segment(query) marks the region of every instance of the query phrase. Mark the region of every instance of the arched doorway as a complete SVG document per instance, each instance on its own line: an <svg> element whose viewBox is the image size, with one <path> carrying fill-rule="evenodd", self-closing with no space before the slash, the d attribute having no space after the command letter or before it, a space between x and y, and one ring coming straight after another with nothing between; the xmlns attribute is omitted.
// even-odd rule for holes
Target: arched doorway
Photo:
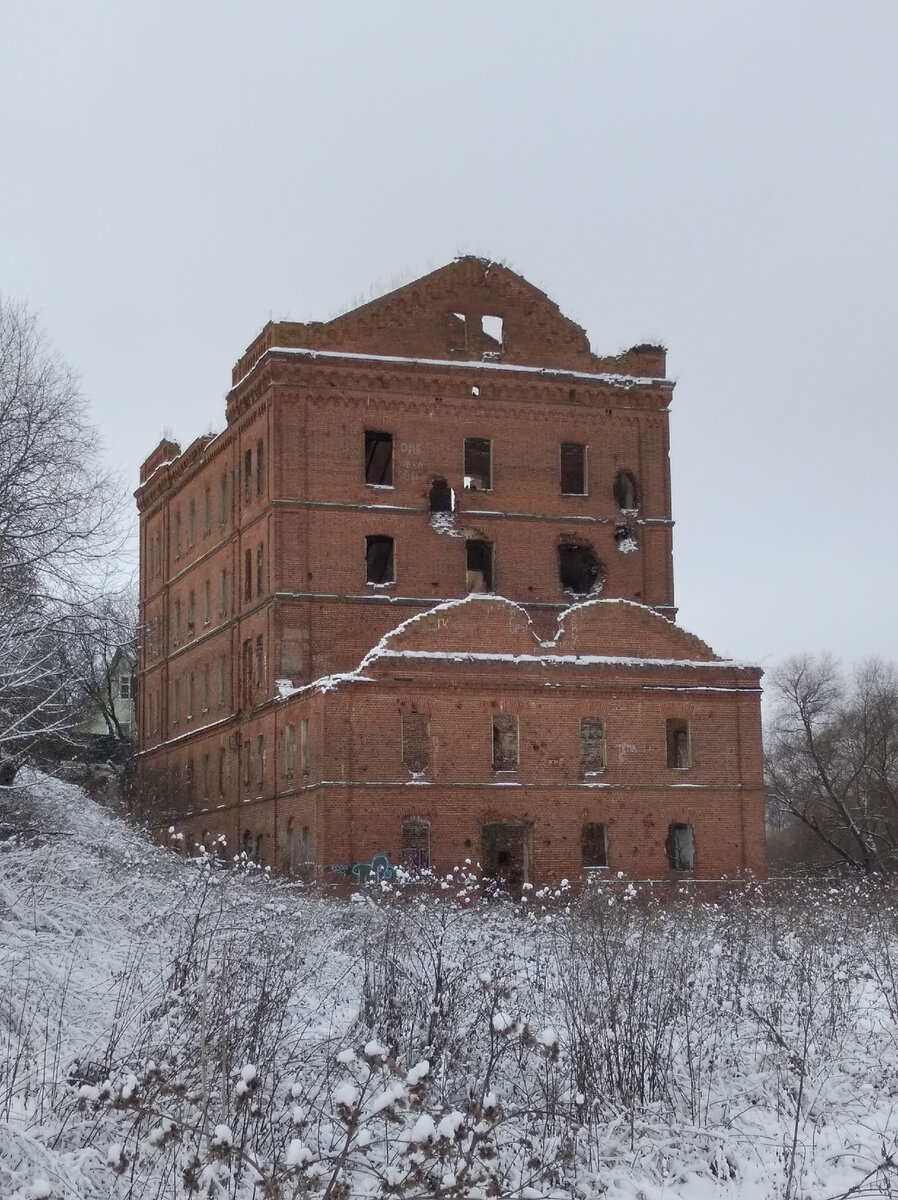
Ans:
<svg viewBox="0 0 898 1200"><path fill-rule="evenodd" d="M485 823L480 830L482 843L481 864L484 875L495 880L512 892L517 891L530 880L532 849L532 826L526 822L510 820Z"/></svg>

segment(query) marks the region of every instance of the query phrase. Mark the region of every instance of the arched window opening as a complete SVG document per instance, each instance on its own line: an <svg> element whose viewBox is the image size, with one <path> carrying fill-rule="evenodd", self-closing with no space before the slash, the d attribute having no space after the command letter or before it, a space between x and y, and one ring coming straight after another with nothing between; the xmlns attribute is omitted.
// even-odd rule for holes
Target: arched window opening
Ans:
<svg viewBox="0 0 898 1200"><path fill-rule="evenodd" d="M638 511L640 501L638 485L634 474L628 470L620 470L617 474L613 489L615 501L621 511Z"/></svg>
<svg viewBox="0 0 898 1200"><path fill-rule="evenodd" d="M684 769L691 767L691 749L689 725L687 720L679 718L671 718L666 721L666 747L667 767L673 769Z"/></svg>
<svg viewBox="0 0 898 1200"><path fill-rule="evenodd" d="M695 849L693 826L685 824L670 824L666 846L666 852L670 868L675 871L692 871L695 867Z"/></svg>
<svg viewBox="0 0 898 1200"><path fill-rule="evenodd" d="M631 529L625 525L617 525L614 531L614 538L617 548L620 552L625 554L632 553L638 548L635 537Z"/></svg>
<svg viewBox="0 0 898 1200"><path fill-rule="evenodd" d="M583 868L587 870L594 869L606 868L608 864L607 857L607 828L605 824L592 822L584 823L581 829L581 851Z"/></svg>
<svg viewBox="0 0 898 1200"><path fill-rule="evenodd" d="M408 870L419 871L429 869L430 865L430 822L422 818L417 817L406 819L402 824L402 864Z"/></svg>
<svg viewBox="0 0 898 1200"><path fill-rule="evenodd" d="M263 847L263 834L258 834L255 839L254 852L254 857L256 864L260 866L263 865L264 860Z"/></svg>
<svg viewBox="0 0 898 1200"><path fill-rule="evenodd" d="M296 850L294 824L293 817L288 819L284 837L283 854L283 866L285 873L291 876L296 875Z"/></svg>
<svg viewBox="0 0 898 1200"><path fill-rule="evenodd" d="M576 596L585 596L599 594L604 580L604 574L601 563L592 546L587 543L561 543L558 548L559 578L563 591Z"/></svg>
<svg viewBox="0 0 898 1200"><path fill-rule="evenodd" d="M247 829L244 833L242 841L242 853L246 860L251 860L253 852L253 837L250 831Z"/></svg>

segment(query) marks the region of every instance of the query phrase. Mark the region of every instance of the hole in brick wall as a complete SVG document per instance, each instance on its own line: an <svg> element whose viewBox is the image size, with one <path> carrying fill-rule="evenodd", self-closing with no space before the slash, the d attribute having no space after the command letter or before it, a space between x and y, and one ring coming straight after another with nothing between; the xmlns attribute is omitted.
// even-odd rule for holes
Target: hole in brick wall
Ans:
<svg viewBox="0 0 898 1200"><path fill-rule="evenodd" d="M481 321L482 331L488 342L487 350L501 351L503 344L503 318L495 315L483 315Z"/></svg>
<svg viewBox="0 0 898 1200"><path fill-rule="evenodd" d="M581 827L581 846L582 864L584 868L602 868L607 867L607 828L603 823L588 822Z"/></svg>
<svg viewBox="0 0 898 1200"><path fill-rule="evenodd" d="M425 712L407 711L402 713L401 735L402 739L402 762L409 771L416 773L424 772L428 768L430 759L429 717Z"/></svg>
<svg viewBox="0 0 898 1200"><path fill-rule="evenodd" d="M587 489L586 465L587 461L587 449L584 444L564 442L560 446L561 492L566 495L587 495Z"/></svg>
<svg viewBox="0 0 898 1200"><path fill-rule="evenodd" d="M564 591L578 597L596 594L600 591L603 581L603 573L602 566L592 546L587 543L571 543L559 543L558 552L559 580Z"/></svg>
<svg viewBox="0 0 898 1200"><path fill-rule="evenodd" d="M393 435L388 432L365 430L365 479L367 484L378 486L393 486Z"/></svg>
<svg viewBox="0 0 898 1200"><path fill-rule="evenodd" d="M443 477L438 477L433 479L429 494L429 509L431 513L440 512L452 512L455 507L455 500L454 491Z"/></svg>
<svg viewBox="0 0 898 1200"><path fill-rule="evenodd" d="M402 864L408 870L427 870L430 866L430 850L431 832L429 820L421 818L409 818L402 823Z"/></svg>
<svg viewBox="0 0 898 1200"><path fill-rule="evenodd" d="M517 770L519 757L518 719L515 715L501 713L493 715L493 767L496 772Z"/></svg>
<svg viewBox="0 0 898 1200"><path fill-rule="evenodd" d="M624 525L619 525L615 527L613 536L618 550L622 553L626 554L635 552L638 547L635 536L630 528Z"/></svg>
<svg viewBox="0 0 898 1200"><path fill-rule="evenodd" d="M687 720L679 718L671 718L666 721L666 747L667 767L674 769L688 768L691 764L691 753L689 729L689 724Z"/></svg>
<svg viewBox="0 0 898 1200"><path fill-rule="evenodd" d="M633 473L628 470L620 470L617 474L613 487L614 497L619 509L623 511L636 511L639 507L639 491L636 479Z"/></svg>
<svg viewBox="0 0 898 1200"><path fill-rule="evenodd" d="M468 593L489 593L493 591L493 543L483 539L467 539L466 544L466 584Z"/></svg>
<svg viewBox="0 0 898 1200"><path fill-rule="evenodd" d="M590 717L581 718L580 727L580 772L585 775L599 773L605 769L606 763L606 745L604 721L600 718Z"/></svg>
<svg viewBox="0 0 898 1200"><path fill-rule="evenodd" d="M492 487L492 442L488 439L474 437L464 439L464 489L472 491L489 491Z"/></svg>
<svg viewBox="0 0 898 1200"><path fill-rule="evenodd" d="M381 535L366 536L366 578L368 583L375 584L384 584L394 582L395 578L394 563L394 538Z"/></svg>
<svg viewBox="0 0 898 1200"><path fill-rule="evenodd" d="M666 851L669 865L672 870L679 871L693 870L695 862L695 851L694 834L691 825L678 823L669 825L668 836L666 842Z"/></svg>

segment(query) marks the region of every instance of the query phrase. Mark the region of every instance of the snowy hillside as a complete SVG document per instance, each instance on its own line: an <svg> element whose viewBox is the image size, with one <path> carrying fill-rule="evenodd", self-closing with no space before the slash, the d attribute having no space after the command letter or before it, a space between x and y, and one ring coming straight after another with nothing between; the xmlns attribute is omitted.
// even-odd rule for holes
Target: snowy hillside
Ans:
<svg viewBox="0 0 898 1200"><path fill-rule="evenodd" d="M530 894L529 903L482 902L458 872L440 888L339 898L310 895L244 871L216 872L156 848L71 786L33 775L20 790L0 792L0 828L21 830L0 846L0 1196L14 1200L36 1197L279 1197L432 1196L605 1197L610 1200L883 1196L898 1188L898 911L889 897L830 889L725 906L661 905L616 884L569 905L567 896Z"/></svg>

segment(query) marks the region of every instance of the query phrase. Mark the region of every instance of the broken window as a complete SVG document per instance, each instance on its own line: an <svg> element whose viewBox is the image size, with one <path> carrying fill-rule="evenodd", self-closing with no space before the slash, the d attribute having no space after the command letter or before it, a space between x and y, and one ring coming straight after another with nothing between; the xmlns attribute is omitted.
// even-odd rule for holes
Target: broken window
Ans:
<svg viewBox="0 0 898 1200"><path fill-rule="evenodd" d="M689 728L689 722L680 718L671 718L666 721L666 744L667 764L668 768L681 769L691 767L691 754Z"/></svg>
<svg viewBox="0 0 898 1200"><path fill-rule="evenodd" d="M503 348L503 318L495 315L483 315L481 319L481 326L484 339L484 357L500 354Z"/></svg>
<svg viewBox="0 0 898 1200"><path fill-rule="evenodd" d="M366 536L366 579L369 584L387 584L395 581L394 558L394 539L388 536L380 535Z"/></svg>
<svg viewBox="0 0 898 1200"><path fill-rule="evenodd" d="M607 828L605 824L592 822L584 823L581 829L581 846L582 864L584 869L607 868Z"/></svg>
<svg viewBox="0 0 898 1200"><path fill-rule="evenodd" d="M672 870L679 871L689 871L694 870L695 857L694 836L692 827L688 824L670 824L666 846L666 851L669 865Z"/></svg>
<svg viewBox="0 0 898 1200"><path fill-rule="evenodd" d="M368 485L393 487L393 435L388 432L365 430L365 480Z"/></svg>
<svg viewBox="0 0 898 1200"><path fill-rule="evenodd" d="M429 509L431 513L440 512L452 512L454 508L454 492L445 479L438 477L433 480L429 495Z"/></svg>
<svg viewBox="0 0 898 1200"><path fill-rule="evenodd" d="M596 717L583 717L580 722L580 771L583 776L602 772L606 765L606 745L604 720Z"/></svg>
<svg viewBox="0 0 898 1200"><path fill-rule="evenodd" d="M426 713L411 710L402 713L401 735L402 739L402 763L410 772L419 773L426 771L429 765L430 754L429 733L429 719Z"/></svg>
<svg viewBox="0 0 898 1200"><path fill-rule="evenodd" d="M498 772L516 770L519 762L518 718L514 715L501 713L493 715L493 769Z"/></svg>
<svg viewBox="0 0 898 1200"><path fill-rule="evenodd" d="M636 511L639 506L639 494L635 476L628 470L620 470L617 474L613 488L615 501L621 511Z"/></svg>
<svg viewBox="0 0 898 1200"><path fill-rule="evenodd" d="M563 442L560 448L561 492L565 495L586 495L588 491L586 471L587 455L587 448L584 444Z"/></svg>
<svg viewBox="0 0 898 1200"><path fill-rule="evenodd" d="M598 593L601 589L603 578L602 566L591 545L587 543L561 543L558 547L559 578L563 590L576 596L586 596Z"/></svg>
<svg viewBox="0 0 898 1200"><path fill-rule="evenodd" d="M466 584L468 593L491 593L493 589L493 544L489 541L482 539L467 539L466 544Z"/></svg>
<svg viewBox="0 0 898 1200"><path fill-rule="evenodd" d="M418 871L430 869L430 823L424 818L409 818L402 823L402 865L408 870Z"/></svg>
<svg viewBox="0 0 898 1200"><path fill-rule="evenodd" d="M465 490L476 491L488 491L492 489L492 444L489 439L479 438L465 438L464 443L464 476L463 481Z"/></svg>

